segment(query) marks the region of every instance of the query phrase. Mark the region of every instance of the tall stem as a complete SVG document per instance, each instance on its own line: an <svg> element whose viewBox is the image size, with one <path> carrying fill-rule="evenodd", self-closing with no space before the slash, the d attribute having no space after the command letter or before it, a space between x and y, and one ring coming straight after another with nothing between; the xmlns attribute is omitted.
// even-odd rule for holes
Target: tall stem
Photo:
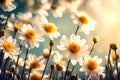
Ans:
<svg viewBox="0 0 120 80"><path fill-rule="evenodd" d="M24 64L22 73L21 80L24 76L24 74L26 63L27 58L29 51L29 49L27 49L26 54L24 61Z"/></svg>
<svg viewBox="0 0 120 80"><path fill-rule="evenodd" d="M91 55L92 52L94 48L96 43L94 43L90 51L89 55Z"/></svg>
<svg viewBox="0 0 120 80"><path fill-rule="evenodd" d="M49 56L46 63L43 73L41 79L42 80L44 75L47 68L47 67L50 57L52 51L53 45L52 44L52 40L50 40L50 45Z"/></svg>
<svg viewBox="0 0 120 80"><path fill-rule="evenodd" d="M79 26L78 24L76 31L75 30L75 35L76 35L80 27Z"/></svg>
<svg viewBox="0 0 120 80"><path fill-rule="evenodd" d="M5 23L3 27L3 29L5 29L8 21L10 17L10 15L8 15Z"/></svg>
<svg viewBox="0 0 120 80"><path fill-rule="evenodd" d="M69 67L70 62L71 60L69 58L68 63L66 68L65 77L64 75L64 80L66 80L67 72L67 71Z"/></svg>
<svg viewBox="0 0 120 80"><path fill-rule="evenodd" d="M119 72L118 67L118 63L117 54L116 50L114 50L116 58L115 62L116 60L116 64L117 74L117 80L119 79L119 75L118 70Z"/></svg>

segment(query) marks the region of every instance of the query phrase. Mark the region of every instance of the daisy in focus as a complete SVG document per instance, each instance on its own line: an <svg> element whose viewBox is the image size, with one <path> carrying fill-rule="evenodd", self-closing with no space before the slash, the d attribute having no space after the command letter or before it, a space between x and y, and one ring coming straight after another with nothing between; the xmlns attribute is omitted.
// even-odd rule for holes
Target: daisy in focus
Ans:
<svg viewBox="0 0 120 80"><path fill-rule="evenodd" d="M34 26L34 28L29 24L23 24L23 25L21 29L18 33L19 33L19 37L17 37L21 40L21 44L25 45L25 47L30 49L35 47L39 47L39 42L45 41L44 40L42 37L42 33L40 33Z"/></svg>
<svg viewBox="0 0 120 80"><path fill-rule="evenodd" d="M40 31L41 32L45 35L47 35L50 39L54 40L52 39L57 38L61 35L60 34L57 30L57 28L55 24L53 23L49 23L47 20L47 19L42 20L41 18L42 24L42 25L38 27Z"/></svg>
<svg viewBox="0 0 120 80"><path fill-rule="evenodd" d="M71 16L72 20L73 18L73 23L78 24L79 28L80 26L79 31L85 32L83 33L88 34L89 34L91 30L92 32L95 28L96 23L93 19L92 21L91 19L85 12L81 11L82 12L77 12L72 15Z"/></svg>
<svg viewBox="0 0 120 80"><path fill-rule="evenodd" d="M64 35L63 35L61 40L60 41L60 45L57 46L58 49L64 51L65 51L65 58L69 60L71 60L71 61L73 65L75 60L76 61L81 60L83 56L87 56L89 53L89 51L87 51L88 47L86 44L86 40L84 39L80 39L80 36L78 35L73 34L69 37L71 38L69 39Z"/></svg>
<svg viewBox="0 0 120 80"><path fill-rule="evenodd" d="M5 11L11 11L17 8L16 7L13 3L15 1L13 0L0 0L0 8L1 8Z"/></svg>
<svg viewBox="0 0 120 80"><path fill-rule="evenodd" d="M16 45L16 39L13 39L12 36L7 36L9 37L1 37L0 40L1 45L0 43L0 49L3 50L4 54L4 58L11 57L9 58L13 58L19 54L20 54L20 50Z"/></svg>
<svg viewBox="0 0 120 80"><path fill-rule="evenodd" d="M37 57L36 56L36 55L29 54L28 56L28 60L26 62L28 68L31 67L33 71L44 70L45 65L44 64L44 60L41 59L43 58Z"/></svg>
<svg viewBox="0 0 120 80"><path fill-rule="evenodd" d="M104 67L100 66L100 65L102 61L102 59L97 57L97 56L92 57L94 58L88 57L84 57L84 59L83 64L79 64L83 67L79 69L81 70L79 71L85 72L85 80L91 80L89 79L94 80L99 80L100 74L102 74L103 70L104 72Z"/></svg>

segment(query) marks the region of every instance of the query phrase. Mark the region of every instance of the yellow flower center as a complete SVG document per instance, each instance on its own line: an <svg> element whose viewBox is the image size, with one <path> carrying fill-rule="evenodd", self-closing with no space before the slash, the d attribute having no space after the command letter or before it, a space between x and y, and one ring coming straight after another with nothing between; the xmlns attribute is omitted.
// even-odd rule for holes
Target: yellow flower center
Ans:
<svg viewBox="0 0 120 80"><path fill-rule="evenodd" d="M6 36L7 32L5 29L1 29L3 30L0 30L0 37L5 36Z"/></svg>
<svg viewBox="0 0 120 80"><path fill-rule="evenodd" d="M56 26L54 25L56 24L51 23L47 23L46 25L45 23L44 29L46 32L51 33L55 33L57 30Z"/></svg>
<svg viewBox="0 0 120 80"><path fill-rule="evenodd" d="M56 67L59 71L63 70L62 63L60 62L58 62L54 65L56 65Z"/></svg>
<svg viewBox="0 0 120 80"><path fill-rule="evenodd" d="M21 27L19 24L15 24L13 25L14 31L16 31L20 30L20 26Z"/></svg>
<svg viewBox="0 0 120 80"><path fill-rule="evenodd" d="M81 16L80 15L79 20L82 24L88 24L88 18L85 16Z"/></svg>
<svg viewBox="0 0 120 80"><path fill-rule="evenodd" d="M93 70L97 69L98 65L97 62L91 59L89 59L86 65L89 70Z"/></svg>
<svg viewBox="0 0 120 80"><path fill-rule="evenodd" d="M14 45L13 44L8 42L4 42L3 45L3 46L5 50L5 51L10 52L12 52L14 49Z"/></svg>
<svg viewBox="0 0 120 80"><path fill-rule="evenodd" d="M23 62L19 60L18 63L19 66L23 66Z"/></svg>
<svg viewBox="0 0 120 80"><path fill-rule="evenodd" d="M35 40L36 38L36 32L33 30L27 30L25 34L26 37L31 40Z"/></svg>
<svg viewBox="0 0 120 80"><path fill-rule="evenodd" d="M46 59L47 58L49 57L49 52L44 52L43 55Z"/></svg>
<svg viewBox="0 0 120 80"><path fill-rule="evenodd" d="M68 48L71 53L77 53L80 49L80 47L77 43L73 42L71 43L70 43Z"/></svg>
<svg viewBox="0 0 120 80"><path fill-rule="evenodd" d="M37 69L41 67L38 61L36 60L34 61L29 65L33 68L31 69Z"/></svg>
<svg viewBox="0 0 120 80"><path fill-rule="evenodd" d="M29 21L25 19L20 20L23 22L21 23L27 23Z"/></svg>
<svg viewBox="0 0 120 80"><path fill-rule="evenodd" d="M5 5L8 4L9 0L0 0L0 3L5 4Z"/></svg>
<svg viewBox="0 0 120 80"><path fill-rule="evenodd" d="M30 80L41 80L41 76L40 75L36 73L36 74L31 75Z"/></svg>
<svg viewBox="0 0 120 80"><path fill-rule="evenodd" d="M52 4L51 7L51 9L56 10L59 6L56 4Z"/></svg>
<svg viewBox="0 0 120 80"><path fill-rule="evenodd" d="M112 60L114 61L118 59L120 57L114 53L112 53L111 56Z"/></svg>

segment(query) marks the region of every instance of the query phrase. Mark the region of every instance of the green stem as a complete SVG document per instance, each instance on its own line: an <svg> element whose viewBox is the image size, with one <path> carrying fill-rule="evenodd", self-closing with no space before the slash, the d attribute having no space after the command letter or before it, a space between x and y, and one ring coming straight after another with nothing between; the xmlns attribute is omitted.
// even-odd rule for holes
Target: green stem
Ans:
<svg viewBox="0 0 120 80"><path fill-rule="evenodd" d="M50 57L52 50L53 46L50 46L49 56L46 63L43 73L41 79L42 80L44 75L47 68L47 67Z"/></svg>
<svg viewBox="0 0 120 80"><path fill-rule="evenodd" d="M64 75L64 80L66 80L67 72L67 71L69 67L70 62L71 60L69 58L68 63L66 68L65 77Z"/></svg>
<svg viewBox="0 0 120 80"><path fill-rule="evenodd" d="M21 79L24 77L25 68L26 64L27 57L29 52L29 49L27 49L26 54L24 61L24 66L23 67Z"/></svg>

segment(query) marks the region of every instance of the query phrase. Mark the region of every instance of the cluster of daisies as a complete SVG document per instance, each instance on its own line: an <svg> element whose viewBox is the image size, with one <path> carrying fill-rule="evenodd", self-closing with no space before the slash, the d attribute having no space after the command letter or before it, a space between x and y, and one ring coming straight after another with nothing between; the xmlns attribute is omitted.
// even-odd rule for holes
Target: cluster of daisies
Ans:
<svg viewBox="0 0 120 80"><path fill-rule="evenodd" d="M92 48L89 47L86 40L81 38L79 33L83 32L84 34L89 35L91 30L92 31L93 31L95 27L96 22L89 17L85 11L79 10L79 6L82 4L82 0L58 0L54 2L50 0L27 0L25 1L31 3L30 9L25 11L26 12L20 12L17 14L11 14L6 16L4 15L0 15L1 20L0 23L3 26L0 30L0 80L118 80L119 78L119 66L120 64L118 62L119 56L116 51L117 47L113 42L110 46L110 48L108 56L106 56L107 62L105 66L106 67L99 66L102 62L102 58L100 58L96 56L91 57L91 54L95 46L95 45L99 40L99 39L96 35L93 39L93 44ZM50 22L47 20L47 16L49 16L48 10L52 12L54 17L63 17L61 16L65 14L63 13L68 13L71 17L74 23L78 25L77 28L75 26L76 31L69 36L69 37L65 35L60 35L60 32L59 32L55 23ZM14 5L14 0L0 0L0 8L4 11L12 11L17 8L15 4ZM41 46L40 44L45 42L46 41L48 42L45 38L46 36L49 40L49 49L45 48L42 52L34 52L37 53L43 53L38 56L29 52L35 48L40 48ZM80 74L75 74L74 71L75 70L77 65L80 65L79 70ZM59 37L61 37L59 44L55 44L55 39ZM81 72L84 72L84 76L80 78ZM20 55L24 52L24 56ZM113 49L114 53L111 53Z"/></svg>

